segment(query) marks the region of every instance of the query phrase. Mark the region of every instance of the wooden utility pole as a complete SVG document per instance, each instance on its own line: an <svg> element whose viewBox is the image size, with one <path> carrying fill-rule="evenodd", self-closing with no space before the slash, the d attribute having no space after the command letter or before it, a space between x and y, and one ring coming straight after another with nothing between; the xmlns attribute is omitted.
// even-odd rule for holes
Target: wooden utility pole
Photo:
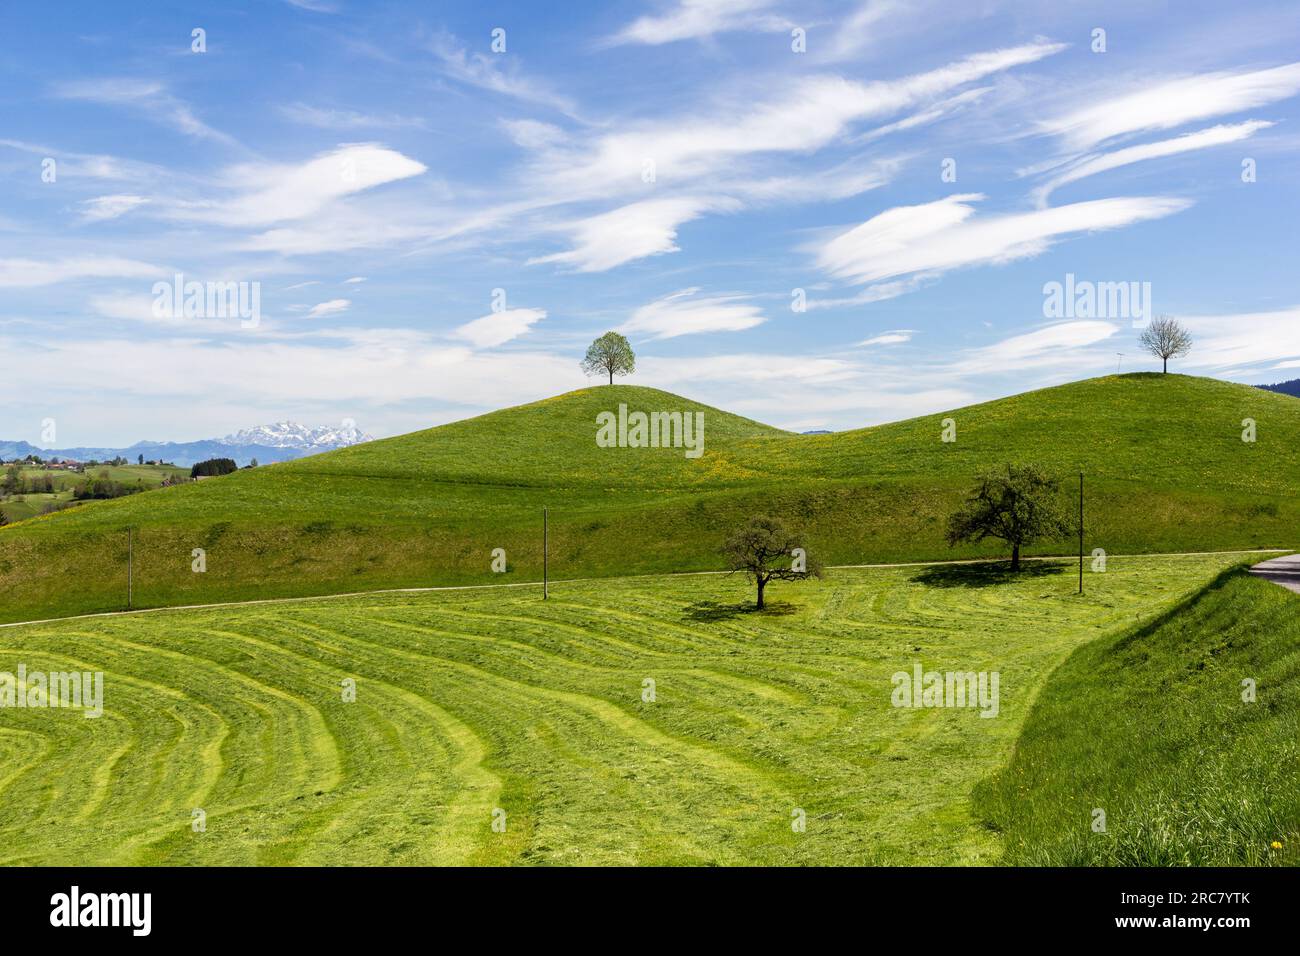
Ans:
<svg viewBox="0 0 1300 956"><path fill-rule="evenodd" d="M133 609L133 528L128 526L128 610Z"/></svg>
<svg viewBox="0 0 1300 956"><path fill-rule="evenodd" d="M543 532L543 596L544 600L548 600L548 517L547 508L544 507L543 512L544 525Z"/></svg>
<svg viewBox="0 0 1300 956"><path fill-rule="evenodd" d="M1084 538L1084 476L1081 470L1079 477L1079 589L1078 594L1083 595Z"/></svg>

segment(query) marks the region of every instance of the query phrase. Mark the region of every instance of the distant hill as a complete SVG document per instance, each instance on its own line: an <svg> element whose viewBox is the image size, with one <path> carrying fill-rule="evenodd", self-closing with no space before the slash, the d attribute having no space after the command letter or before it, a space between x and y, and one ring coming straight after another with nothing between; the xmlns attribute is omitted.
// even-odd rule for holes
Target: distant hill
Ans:
<svg viewBox="0 0 1300 956"><path fill-rule="evenodd" d="M1300 397L1300 379L1293 379L1288 381L1272 384L1255 386L1261 389L1297 397Z"/></svg>
<svg viewBox="0 0 1300 956"><path fill-rule="evenodd" d="M326 426L311 428L290 422L282 422L240 431L224 438L179 443L142 441L127 447L76 447L56 449L42 449L25 442L0 442L0 459L7 460L35 455L45 459L56 458L83 461L95 460L102 461L122 457L135 462L141 454L147 460L158 460L186 466L212 458L230 458L243 467L255 459L262 464L287 461L372 440L372 436L363 433L351 422L339 427Z"/></svg>
<svg viewBox="0 0 1300 956"><path fill-rule="evenodd" d="M655 389L624 385L592 387L430 429L114 501L99 502L0 529L0 618L51 616L44 612L113 609L125 600L126 528L134 528L136 602L157 605L428 585L518 582L541 579L542 508L548 509L549 571L553 579L717 569L721 541L752 515L774 515L806 531L809 546L831 565L1000 555L998 542L947 547L945 524L981 472L1014 461L1038 461L1062 480L1062 497L1072 499L1085 472L1087 549L1119 554L1294 546L1300 522L1300 402L1247 385L1175 374L1135 373L1091 379L881 426L815 436L784 431ZM596 440L597 417L627 409L704 415L704 454L692 459L680 448L601 447ZM1033 553L1069 553L1077 541L1044 542ZM190 572L193 548L206 549L207 572ZM492 573L492 551L506 551L508 572ZM1246 417L1256 422L1256 442L1241 440ZM955 423L956 441L940 441L948 418Z"/></svg>

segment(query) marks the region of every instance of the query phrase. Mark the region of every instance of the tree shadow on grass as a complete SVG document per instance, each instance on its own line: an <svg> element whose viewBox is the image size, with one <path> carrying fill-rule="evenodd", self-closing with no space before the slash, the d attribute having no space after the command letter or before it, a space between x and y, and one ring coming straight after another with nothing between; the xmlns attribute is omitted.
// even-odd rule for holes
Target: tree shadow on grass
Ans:
<svg viewBox="0 0 1300 956"><path fill-rule="evenodd" d="M1055 562L1028 560L1022 562L1020 570L1013 573L1009 562L985 562L970 564L937 565L923 568L911 577L913 582L932 587L948 588L959 587L978 588L1055 576L1064 573L1066 565Z"/></svg>
<svg viewBox="0 0 1300 956"><path fill-rule="evenodd" d="M714 601L700 601L686 607L682 619L699 622L714 622L732 619L746 615L775 616L785 616L796 612L797 607L789 602L768 601L765 608L761 611L755 607L753 601L736 604L725 604Z"/></svg>

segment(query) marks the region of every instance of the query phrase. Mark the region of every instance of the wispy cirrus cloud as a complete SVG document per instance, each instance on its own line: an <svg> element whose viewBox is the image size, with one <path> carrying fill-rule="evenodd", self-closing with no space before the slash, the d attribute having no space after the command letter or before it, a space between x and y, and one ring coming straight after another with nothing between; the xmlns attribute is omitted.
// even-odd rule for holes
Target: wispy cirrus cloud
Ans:
<svg viewBox="0 0 1300 956"><path fill-rule="evenodd" d="M770 12L776 0L678 0L661 14L641 16L602 42L604 46L631 44L659 45L685 40L710 38L719 33L743 30L771 32L790 29L791 25L785 18Z"/></svg>
<svg viewBox="0 0 1300 956"><path fill-rule="evenodd" d="M637 259L677 251L677 229L684 223L697 218L705 212L738 208L739 204L733 200L683 197L670 199L649 200L631 204L575 222L564 228L573 234L575 245L572 250L529 259L528 264L558 263L571 266L580 272L604 271Z"/></svg>
<svg viewBox="0 0 1300 956"><path fill-rule="evenodd" d="M1178 361L1186 367L1204 369L1227 369L1251 366L1276 368L1300 366L1300 313L1300 304L1281 309L1261 312L1208 315L1179 316L1179 320L1193 335L1193 349Z"/></svg>
<svg viewBox="0 0 1300 956"><path fill-rule="evenodd" d="M1120 326L1111 322L1095 320L1076 320L1056 323L1003 339L990 345L964 350L958 358L945 366L948 373L961 375L982 374L995 374L1054 365L1071 365L1079 362L1077 351L1110 338L1120 330Z"/></svg>
<svg viewBox="0 0 1300 956"><path fill-rule="evenodd" d="M278 112L292 122L321 129L337 130L380 129L422 129L428 127L424 118L394 114L372 114L346 109L316 107L300 102L278 106Z"/></svg>
<svg viewBox="0 0 1300 956"><path fill-rule="evenodd" d="M506 59L506 55L471 52L452 35L444 32L434 36L428 47L436 58L444 75L459 82L526 102L548 107L569 115L574 114L575 106L571 99L554 91L546 81L524 75L518 66L517 61Z"/></svg>
<svg viewBox="0 0 1300 956"><path fill-rule="evenodd" d="M453 333L453 337L468 341L478 348L492 348L506 343L527 333L532 326L546 318L547 310L532 308L512 308L488 314L456 328Z"/></svg>
<svg viewBox="0 0 1300 956"><path fill-rule="evenodd" d="M664 297L637 309L628 321L619 327L622 332L644 335L651 339L663 339L692 334L741 331L752 328L767 321L762 309L751 301L749 296L736 294L712 296L698 296L699 288L689 288Z"/></svg>
<svg viewBox="0 0 1300 956"><path fill-rule="evenodd" d="M1171 129L1194 121L1241 112L1295 96L1300 90L1300 62L1262 70L1235 73L1224 71L1200 74L1156 83L1144 83L1140 90L1104 100L1041 124L1042 131L1058 137L1072 150L1086 150L1106 141L1130 134Z"/></svg>
<svg viewBox="0 0 1300 956"><path fill-rule="evenodd" d="M1072 234L1113 229L1174 214L1191 206L1191 200L1163 197L1131 197L1096 200L1040 210L976 217L974 203L984 199L983 194L956 194L930 203L892 208L822 243L816 255L818 265L835 277L858 284L914 274L937 274L958 268L984 264L998 264L1038 255L1059 239Z"/></svg>
<svg viewBox="0 0 1300 956"><path fill-rule="evenodd" d="M221 179L232 195L209 199L169 201L161 213L171 218L237 227L258 227L312 216L338 200L389 183L421 175L428 170L426 165L376 143L346 145L299 164L242 164L226 169ZM249 183L259 185L250 190Z"/></svg>
<svg viewBox="0 0 1300 956"><path fill-rule="evenodd" d="M816 51L815 55L831 61L839 61L858 55L874 41L879 42L880 25L910 8L897 0L866 0L830 30L825 49Z"/></svg>
<svg viewBox="0 0 1300 956"><path fill-rule="evenodd" d="M311 307L307 313L307 318L318 318L340 314L347 311L351 306L351 301L343 298L336 298L319 303Z"/></svg>
<svg viewBox="0 0 1300 956"><path fill-rule="evenodd" d="M85 279L158 278L164 271L158 267L144 262L120 257L91 255L43 261L23 258L0 259L0 288L35 287Z"/></svg>
<svg viewBox="0 0 1300 956"><path fill-rule="evenodd" d="M81 217L84 222L97 222L115 219L148 202L145 197L127 194L117 194L97 197L81 202L83 209Z"/></svg>
<svg viewBox="0 0 1300 956"><path fill-rule="evenodd" d="M906 329L888 331L872 337L857 343L859 347L865 347L906 343L911 340L915 330Z"/></svg>
<svg viewBox="0 0 1300 956"><path fill-rule="evenodd" d="M1267 121L1250 121L1238 124L1221 125L1161 141L1132 146L1107 153L1089 155L1071 163L1061 172L1055 174L1048 182L1034 190L1034 196L1040 206L1045 206L1052 192L1064 185L1114 169L1132 164L1240 141L1250 137L1256 132L1275 125Z"/></svg>
<svg viewBox="0 0 1300 956"><path fill-rule="evenodd" d="M937 69L896 79L864 83L833 75L815 75L784 84L785 91L738 109L734 102L711 113L638 123L613 132L602 132L595 138L553 142L538 151L525 171L528 182L545 184L552 193L577 198L643 191L647 160L653 163L657 181L683 187L724 174L733 176L737 160L759 154L811 154L833 142L856 122L891 116L987 76L1049 57L1066 47L1045 40L967 56Z"/></svg>
<svg viewBox="0 0 1300 956"><path fill-rule="evenodd" d="M121 107L136 110L157 123L171 127L188 136L214 141L230 146L240 145L234 138L208 125L198 118L189 104L170 93L166 85L160 81L134 78L102 78L60 82L53 87L53 94L60 98Z"/></svg>

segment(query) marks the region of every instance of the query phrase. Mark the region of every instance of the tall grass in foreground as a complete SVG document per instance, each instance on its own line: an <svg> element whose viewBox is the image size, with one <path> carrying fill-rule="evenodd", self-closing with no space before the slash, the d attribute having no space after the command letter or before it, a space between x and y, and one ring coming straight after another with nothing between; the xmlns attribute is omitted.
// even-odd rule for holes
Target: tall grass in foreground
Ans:
<svg viewBox="0 0 1300 956"><path fill-rule="evenodd" d="M1205 592L1155 622L1082 646L1052 675L1029 716L1009 766L976 788L974 810L1005 837L1005 863L1017 865L1295 865L1300 859L1300 597L1239 570L1225 573ZM1256 702L1243 701L1245 679L1256 681ZM1105 811L1105 832L1093 831L1095 810Z"/></svg>

